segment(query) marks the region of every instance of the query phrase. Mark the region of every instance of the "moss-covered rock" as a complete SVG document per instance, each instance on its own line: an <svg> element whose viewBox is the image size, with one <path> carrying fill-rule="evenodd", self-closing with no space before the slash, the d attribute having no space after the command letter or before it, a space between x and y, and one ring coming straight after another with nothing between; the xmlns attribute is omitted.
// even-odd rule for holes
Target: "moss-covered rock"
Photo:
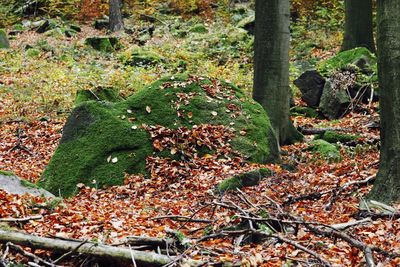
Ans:
<svg viewBox="0 0 400 267"><path fill-rule="evenodd" d="M0 29L0 49L4 48L8 48L10 47L6 32L2 29Z"/></svg>
<svg viewBox="0 0 400 267"><path fill-rule="evenodd" d="M310 144L309 150L313 151L312 152L316 153L327 160L330 161L336 162L341 160L341 157L340 152L336 146L326 141L321 139L316 139L318 140L313 140Z"/></svg>
<svg viewBox="0 0 400 267"><path fill-rule="evenodd" d="M125 100L117 103L93 101L83 102L75 108L66 123L59 146L44 173L42 185L50 191L58 194L60 189L62 196L68 196L74 193L77 184L96 185L100 187L108 185L117 185L123 183L124 173L146 173L146 157L151 156L171 156L174 151L155 151L149 132L142 125L159 125L172 129L183 127L190 129L195 125L223 125L227 131L232 131L233 137L228 140L231 147L249 161L263 163L278 159L278 149L275 141L275 137L266 113L260 105L249 99L235 86L216 80L190 76L183 76L178 78L171 77L159 80L150 86L144 88ZM203 144L199 143L198 151L207 147Z"/></svg>
<svg viewBox="0 0 400 267"><path fill-rule="evenodd" d="M199 33L207 33L208 31L206 27L204 26L206 25L201 24L198 24L194 25L194 26L190 28L190 32Z"/></svg>
<svg viewBox="0 0 400 267"><path fill-rule="evenodd" d="M258 185L261 180L266 177L271 175L273 173L268 169L264 168L260 168L260 169L248 172L238 175L236 175L223 181L217 186L217 190L220 192L239 189L243 187L247 187L254 186Z"/></svg>
<svg viewBox="0 0 400 267"><path fill-rule="evenodd" d="M359 136L347 134L342 134L337 132L331 131L327 131L322 134L317 136L318 139L322 139L330 143L345 143L353 141L359 138Z"/></svg>
<svg viewBox="0 0 400 267"><path fill-rule="evenodd" d="M86 44L90 46L96 50L103 52L114 52L119 49L121 45L118 38L116 37L102 36L98 36L100 37L90 37L86 38L85 43Z"/></svg>
<svg viewBox="0 0 400 267"><path fill-rule="evenodd" d="M377 68L377 61L376 56L372 53L365 47L358 47L360 48L355 48L351 50L344 51L339 53L333 57L327 60L323 61L317 65L317 69L323 76L328 77L337 71L345 69L349 67L349 65L355 66L359 68L362 72L367 73L371 73L376 72Z"/></svg>
<svg viewBox="0 0 400 267"><path fill-rule="evenodd" d="M134 66L144 67L145 66L152 66L156 65L165 61L161 56L154 52L146 50L139 48L134 48L136 49L131 49L123 53L122 57L121 55L121 60L125 65Z"/></svg>
<svg viewBox="0 0 400 267"><path fill-rule="evenodd" d="M94 100L95 101L102 101L115 102L122 101L123 99L119 94L119 93L116 89L112 88L108 88L98 87L98 88L91 90L79 90L77 93L75 100L75 105L77 105L83 102Z"/></svg>

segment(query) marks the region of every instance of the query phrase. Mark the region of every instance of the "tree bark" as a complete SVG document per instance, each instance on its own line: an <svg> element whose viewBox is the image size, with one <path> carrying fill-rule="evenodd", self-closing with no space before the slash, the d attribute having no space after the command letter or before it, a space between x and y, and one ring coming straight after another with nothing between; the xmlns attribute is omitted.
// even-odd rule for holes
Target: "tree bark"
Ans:
<svg viewBox="0 0 400 267"><path fill-rule="evenodd" d="M273 128L280 144L290 144L302 139L302 135L295 129L290 120L289 114L290 102L289 71L289 42L290 34L289 30L290 18L289 0L256 0L255 36L254 51L254 78L253 99L262 105L268 114Z"/></svg>
<svg viewBox="0 0 400 267"><path fill-rule="evenodd" d="M400 1L396 0L378 0L378 36L377 40L378 50L378 76L380 91L381 140L380 163L377 179L372 190L367 198L381 202L390 203L400 201L400 33L400 19L399 15L400 5Z"/></svg>
<svg viewBox="0 0 400 267"><path fill-rule="evenodd" d="M364 47L368 48L371 52L375 52L375 46L373 36L372 9L372 0L345 0L345 25L344 38L342 46L343 51L352 49L358 47Z"/></svg>
<svg viewBox="0 0 400 267"><path fill-rule="evenodd" d="M109 27L110 31L114 32L123 30L124 28L121 11L121 0L109 0Z"/></svg>
<svg viewBox="0 0 400 267"><path fill-rule="evenodd" d="M10 242L24 246L35 248L64 252L68 252L76 249L75 253L80 253L97 257L111 259L116 262L132 262L133 257L138 266L162 266L173 261L173 258L151 252L145 252L123 248L116 247L88 242L83 244L81 242L48 238L36 236L19 232L11 231L5 231L0 229L0 242L5 243Z"/></svg>

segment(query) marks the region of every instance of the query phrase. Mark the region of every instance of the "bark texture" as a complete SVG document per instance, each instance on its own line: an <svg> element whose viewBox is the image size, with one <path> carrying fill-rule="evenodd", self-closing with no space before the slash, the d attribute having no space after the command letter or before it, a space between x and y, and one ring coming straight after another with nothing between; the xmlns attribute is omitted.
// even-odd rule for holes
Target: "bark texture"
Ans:
<svg viewBox="0 0 400 267"><path fill-rule="evenodd" d="M138 266L162 266L171 262L173 258L151 252L145 252L134 250L127 248L122 248L92 243L89 242L82 245L81 242L57 239L46 238L18 232L1 230L0 228L0 242L2 243L11 242L20 245L29 247L64 252L75 251L76 253L80 253L108 259L118 262L132 263L132 257Z"/></svg>
<svg viewBox="0 0 400 267"><path fill-rule="evenodd" d="M380 91L381 141L380 167L377 175L377 179L372 190L367 198L383 202L390 203L400 201L400 33L400 19L399 15L400 5L400 1L396 0L378 0L378 36L377 40L378 50L378 75Z"/></svg>
<svg viewBox="0 0 400 267"><path fill-rule="evenodd" d="M289 71L289 46L290 30L289 32L290 17L289 0L256 0L256 6L254 56L254 78L253 99L260 103L268 113L272 125L281 144L290 144L302 139L302 135L295 129L290 120L289 114L290 102Z"/></svg>
<svg viewBox="0 0 400 267"><path fill-rule="evenodd" d="M342 46L342 50L349 50L358 47L364 47L368 48L371 52L375 52L375 46L373 36L372 9L372 0L345 0L345 29L344 38Z"/></svg>
<svg viewBox="0 0 400 267"><path fill-rule="evenodd" d="M114 32L123 30L124 28L121 11L121 0L109 0L109 27L110 31Z"/></svg>

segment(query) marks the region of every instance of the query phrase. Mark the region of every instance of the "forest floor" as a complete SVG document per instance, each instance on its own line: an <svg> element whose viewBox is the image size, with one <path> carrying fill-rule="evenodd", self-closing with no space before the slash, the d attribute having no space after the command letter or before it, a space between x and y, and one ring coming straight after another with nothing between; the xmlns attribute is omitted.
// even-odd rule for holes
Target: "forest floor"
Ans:
<svg viewBox="0 0 400 267"><path fill-rule="evenodd" d="M11 228L42 236L88 240L109 244L121 243L128 236L166 237L173 231L180 233L183 244L179 252L183 258L201 260L209 265L270 266L319 266L323 258L334 266L366 266L364 252L353 245L359 240L366 245L378 247L387 252L375 251L373 255L378 266L400 266L400 258L392 257L400 254L400 219L387 216L382 217L360 212L359 203L372 187L372 183L351 183L369 179L377 173L379 162L378 129L369 127L371 123L380 121L374 105L360 112L351 112L342 119L333 121L298 117L292 118L297 126L309 128L335 127L360 136L355 146L340 145L341 161L332 161L321 157L307 149L312 136L306 136L305 142L282 147L283 163L296 167L291 171L278 164L260 165L227 160L223 161L204 158L198 162L199 169L186 169L185 179L160 175L146 179L139 175L127 176L125 185L99 189L81 186L78 195L57 203L38 197L12 195L0 190L0 218L42 215L42 219L12 224ZM0 51L3 61L0 66L0 169L10 171L31 182L37 182L56 148L67 116L72 107L74 94L77 89L89 88L94 83L118 85L124 95L129 95L137 88L176 70L163 66L135 69L123 68L117 55L106 55L88 50L83 44L85 36L102 34L87 26L82 26L83 31L73 38L61 38L45 37L52 51L41 50L37 56L29 57L24 51L26 44L37 44L44 36L30 31L24 32L11 41L12 47L10 51ZM249 91L251 87L251 56L238 47L238 58L225 57L222 65L199 56L202 51L190 51L191 44L207 38L195 34L190 38L184 40L159 35L147 41L150 48L165 56L180 44L190 72L232 80ZM215 185L227 177L265 166L273 171L273 175L262 180L259 185L221 194L214 192ZM275 238L267 238L256 241L256 235L229 227L250 221L255 222L257 230L274 229ZM352 240L345 240L336 234L316 234L309 226L326 231L330 226L363 219L370 218L364 222L338 231ZM60 263L66 265L89 264L82 255ZM8 259L25 263L29 260L13 252ZM333 53L336 48L313 52L322 58ZM42 258L54 258L53 254L43 251L34 251ZM133 41L130 37L124 36L125 45ZM162 166L165 174L172 166ZM216 33L210 25L210 36ZM316 252L314 256L303 248ZM296 98L297 105L305 104ZM278 221L278 226L268 225ZM202 222L190 222L199 218ZM189 66L198 63L197 68Z"/></svg>

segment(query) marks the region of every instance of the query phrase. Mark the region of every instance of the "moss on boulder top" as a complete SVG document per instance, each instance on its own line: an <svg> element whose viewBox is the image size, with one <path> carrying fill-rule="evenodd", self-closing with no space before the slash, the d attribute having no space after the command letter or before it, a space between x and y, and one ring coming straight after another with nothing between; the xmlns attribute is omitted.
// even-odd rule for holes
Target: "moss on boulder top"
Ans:
<svg viewBox="0 0 400 267"><path fill-rule="evenodd" d="M172 77L159 80L150 86L144 88L123 101L113 103L105 101L89 101L79 104L72 112L64 128L60 144L43 175L41 185L48 190L58 194L60 189L62 196L71 196L76 190L76 185L80 183L98 187L123 184L124 173L146 173L146 160L150 157L169 157L178 160L188 160L185 147L192 145L190 152L198 155L213 154L221 147L226 147L221 143L225 141L231 150L227 150L226 157L232 154L241 156L249 161L261 163L275 161L278 157L278 150L273 131L266 113L260 105L245 97L242 91L233 85L217 80L191 76L184 76L176 78ZM162 130L174 131L178 129L206 129L200 134L208 134L206 140L214 140L214 144L189 136L176 146L162 145L167 138L156 144L155 139ZM185 143L191 138L195 140L194 145Z"/></svg>
<svg viewBox="0 0 400 267"><path fill-rule="evenodd" d="M346 69L350 67L355 67L359 68L362 73L368 74L377 73L377 60L376 56L372 53L365 47L359 47L351 50L343 51L332 57L318 64L317 69L324 77L329 77L336 72L340 70Z"/></svg>

